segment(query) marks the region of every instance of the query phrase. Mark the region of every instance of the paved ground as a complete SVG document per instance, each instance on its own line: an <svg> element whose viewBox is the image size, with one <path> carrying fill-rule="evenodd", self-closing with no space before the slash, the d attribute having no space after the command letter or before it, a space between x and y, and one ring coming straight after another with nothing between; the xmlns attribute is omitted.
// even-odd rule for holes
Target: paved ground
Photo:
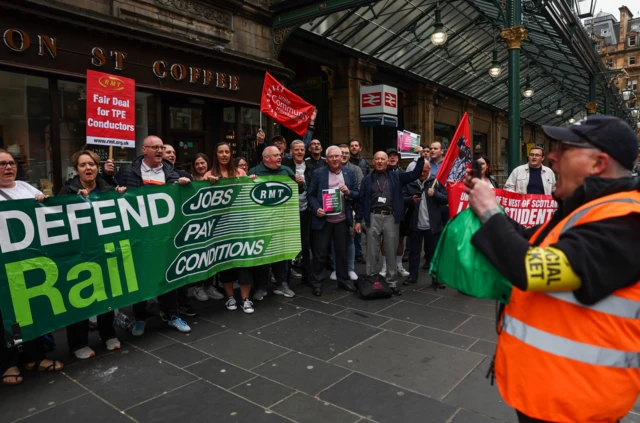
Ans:
<svg viewBox="0 0 640 423"><path fill-rule="evenodd" d="M135 339L122 334L123 350L108 354L94 335L92 345L98 356L80 363L68 357L64 331L55 334L60 349L54 355L68 364L61 374L28 374L25 383L15 388L0 387L0 422L23 420L27 422L148 422L173 421L188 422L297 423L434 422L476 423L515 422L515 413L502 402L497 390L485 377L496 343L494 324L495 307L493 303L464 296L449 288L435 292L427 290L428 276L423 273L418 284L398 298L366 302L345 291L328 290L319 300L311 295L309 288L292 285L299 295L294 300L270 295L256 306L255 315L226 311L222 301L200 303L201 317L188 320L194 331L186 336L166 328L157 317L149 322L147 335ZM640 423L640 414L631 414L623 422Z"/></svg>

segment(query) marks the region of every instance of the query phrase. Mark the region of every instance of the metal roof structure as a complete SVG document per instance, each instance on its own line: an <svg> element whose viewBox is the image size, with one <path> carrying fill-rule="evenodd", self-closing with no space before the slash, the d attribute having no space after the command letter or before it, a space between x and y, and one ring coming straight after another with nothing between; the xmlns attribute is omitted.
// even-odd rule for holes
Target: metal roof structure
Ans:
<svg viewBox="0 0 640 423"><path fill-rule="evenodd" d="M499 34L506 25L504 0L395 0L359 1L337 0L321 2L283 0L274 4L275 28L296 25L302 30L352 50L354 54L372 62L391 66L449 90L503 110L508 109L508 55L506 47ZM601 113L605 102L605 92L609 90L606 70L590 39L581 24L576 10L572 10L564 0L523 1L522 23L528 31L528 38L521 44L520 79L523 88L528 77L535 94L530 98L520 98L520 117L537 124L564 125L570 117L579 118L586 114L585 104L590 101L590 83L595 83L596 97ZM429 40L434 28L436 6L441 9L442 21L449 37L444 45L436 46ZM502 73L495 79L488 74L494 47L502 67ZM559 102L565 113L560 116L554 114ZM315 15L308 11L315 5L317 11ZM306 5L306 14L300 9ZM590 75L594 75L595 81L590 81Z"/></svg>

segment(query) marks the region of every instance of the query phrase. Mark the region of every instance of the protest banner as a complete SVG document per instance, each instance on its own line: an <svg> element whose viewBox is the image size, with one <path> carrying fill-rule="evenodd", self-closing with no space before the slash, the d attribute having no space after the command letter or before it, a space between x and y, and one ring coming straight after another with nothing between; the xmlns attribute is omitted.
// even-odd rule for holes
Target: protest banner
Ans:
<svg viewBox="0 0 640 423"><path fill-rule="evenodd" d="M0 255L3 264L0 270L0 303L5 327L9 332L15 323L19 324L23 339L28 340L78 321L157 296L187 284L201 281L223 270L235 267L255 266L295 258L300 249L297 185L288 176L260 177L253 181L246 177L221 179L214 186L207 182L194 182L185 186L176 185L152 186L127 190L122 196L115 191L90 195L88 199L78 196L52 197L41 204L33 200L0 201Z"/></svg>
<svg viewBox="0 0 640 423"><path fill-rule="evenodd" d="M277 122L302 136L306 133L314 107L286 88L281 84L266 71L261 100L260 112L266 114L271 117Z"/></svg>
<svg viewBox="0 0 640 423"><path fill-rule="evenodd" d="M544 223L552 217L557 208L557 203L551 195L520 194L500 189L494 189L499 204L504 210L507 215L522 225L528 227L539 225ZM468 196L464 191L464 186L461 182L451 185L447 185L450 217L454 217L463 210L469 207Z"/></svg>
<svg viewBox="0 0 640 423"><path fill-rule="evenodd" d="M116 146L126 148L135 148L135 80L99 72L87 70L86 121L86 143L107 146Z"/></svg>

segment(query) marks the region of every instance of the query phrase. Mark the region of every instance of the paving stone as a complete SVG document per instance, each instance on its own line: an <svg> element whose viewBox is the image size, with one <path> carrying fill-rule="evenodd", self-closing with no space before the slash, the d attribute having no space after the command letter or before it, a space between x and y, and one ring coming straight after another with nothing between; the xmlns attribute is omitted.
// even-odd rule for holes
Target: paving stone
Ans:
<svg viewBox="0 0 640 423"><path fill-rule="evenodd" d="M495 419L465 410L460 410L453 419L450 423L498 423Z"/></svg>
<svg viewBox="0 0 640 423"><path fill-rule="evenodd" d="M392 297L395 300L406 302L410 302L425 305L432 303L442 297L427 292L421 291L407 290L403 290L403 295L399 297L396 296Z"/></svg>
<svg viewBox="0 0 640 423"><path fill-rule="evenodd" d="M640 397L639 397L635 404L633 408L633 412L640 414Z"/></svg>
<svg viewBox="0 0 640 423"><path fill-rule="evenodd" d="M454 331L454 332L469 336L475 337L483 340L495 343L497 342L497 337L495 319L490 319L474 316Z"/></svg>
<svg viewBox="0 0 640 423"><path fill-rule="evenodd" d="M173 339L159 333L150 332L152 333L146 333L140 337L135 337L130 335L126 338L121 340L137 348L150 352L176 343L176 340Z"/></svg>
<svg viewBox="0 0 640 423"><path fill-rule="evenodd" d="M395 319L390 319L389 321L379 326L379 327L384 329L389 330L400 333L406 334L419 326L416 324L406 322Z"/></svg>
<svg viewBox="0 0 640 423"><path fill-rule="evenodd" d="M427 422L440 423L447 421L456 411L456 407L451 406L386 383L368 377L360 374L354 373L322 393L320 398L341 407L346 408L378 422L391 423L395 422L410 423L423 423Z"/></svg>
<svg viewBox="0 0 640 423"><path fill-rule="evenodd" d="M261 377L256 377L233 388L232 391L244 398L263 406L268 407L287 397L296 392L296 390Z"/></svg>
<svg viewBox="0 0 640 423"><path fill-rule="evenodd" d="M486 304L471 300L469 301L448 297L442 297L431 303L430 306L434 307L441 308L487 318L495 320L496 312L495 304Z"/></svg>
<svg viewBox="0 0 640 423"><path fill-rule="evenodd" d="M621 423L640 423L640 414L633 413L629 413L628 415L624 417L621 421Z"/></svg>
<svg viewBox="0 0 640 423"><path fill-rule="evenodd" d="M285 385L314 396L327 387L348 375L350 371L300 353L291 352L259 367L253 369L254 372Z"/></svg>
<svg viewBox="0 0 640 423"><path fill-rule="evenodd" d="M229 331L224 333L201 340L191 344L195 348L216 357L245 369L250 369L263 363L279 356L287 352L287 350L278 346L235 331Z"/></svg>
<svg viewBox="0 0 640 423"><path fill-rule="evenodd" d="M210 358L201 362L191 365L184 369L216 385L229 389L239 384L254 378L256 375L233 365L214 358Z"/></svg>
<svg viewBox="0 0 640 423"><path fill-rule="evenodd" d="M276 322L304 311L293 306L287 303L278 302L268 297L264 300L254 302L255 313L251 314L245 314L240 309L233 311L228 311L224 305L224 301L216 301L217 305L206 314L203 313L203 318L224 328L230 328L242 332L246 332Z"/></svg>
<svg viewBox="0 0 640 423"><path fill-rule="evenodd" d="M482 356L440 344L387 331L330 361L335 364L367 375L389 383L395 384L429 396L433 398L440 398L448 392L470 371L481 361Z"/></svg>
<svg viewBox="0 0 640 423"><path fill-rule="evenodd" d="M163 423L169 421L196 423L209 423L213 421L217 423L291 423L274 413L265 412L263 408L250 403L228 392L202 381L198 381L132 408L128 413L139 422L152 423Z"/></svg>
<svg viewBox="0 0 640 423"><path fill-rule="evenodd" d="M293 299L289 304L297 307L301 307L307 309L312 310L326 314L332 315L341 311L345 309L342 307L318 300L314 300L303 297L298 297Z"/></svg>
<svg viewBox="0 0 640 423"><path fill-rule="evenodd" d="M321 297L317 297L313 295L311 287L303 286L299 286L296 291L296 296L304 297L311 299L320 299L326 302L334 302L334 301L344 297L354 295L348 291L341 289L337 288L337 286L333 284L329 286L325 286ZM329 275L327 273L327 281Z"/></svg>
<svg viewBox="0 0 640 423"><path fill-rule="evenodd" d="M384 299L365 300L361 299L355 294L351 294L332 302L332 304L340 305L341 306L352 309L359 310L371 313L374 313L398 303L390 298Z"/></svg>
<svg viewBox="0 0 640 423"><path fill-rule="evenodd" d="M173 366L139 350L125 350L120 352L106 356L85 361L74 366L68 370L68 375L79 382L105 400L121 409L125 409L169 390L193 381L195 377ZM162 375L160 382L158 375Z"/></svg>
<svg viewBox="0 0 640 423"><path fill-rule="evenodd" d="M337 317L339 317L365 324L372 326L378 326L385 322L389 321L389 318L380 316L362 311L350 309L347 309L335 315Z"/></svg>
<svg viewBox="0 0 640 423"><path fill-rule="evenodd" d="M466 349L472 345L478 339L453 333L423 326L419 326L408 335L421 338L427 340L463 349Z"/></svg>
<svg viewBox="0 0 640 423"><path fill-rule="evenodd" d="M443 400L445 402L507 423L516 422L517 419L515 411L503 401L496 385L492 386L486 377L491 361L491 357L485 357L481 363L452 390Z"/></svg>
<svg viewBox="0 0 640 423"><path fill-rule="evenodd" d="M284 347L310 355L323 360L329 359L380 332L378 329L311 311L293 319L288 319L253 332L252 335Z"/></svg>
<svg viewBox="0 0 640 423"><path fill-rule="evenodd" d="M293 420L299 423L356 423L361 417L343 410L323 401L311 397L301 393L297 393L271 408L276 412Z"/></svg>
<svg viewBox="0 0 640 423"><path fill-rule="evenodd" d="M95 423L131 423L130 419L119 411L108 405L91 394L87 394L75 399L48 409L22 421L30 423L36 423L40 422L45 423L57 422L74 423L85 423L88 421L87 416L91 416L90 422ZM5 417L3 410L3 418Z"/></svg>
<svg viewBox="0 0 640 423"><path fill-rule="evenodd" d="M60 372L44 373L27 372L22 370L24 382L16 386L7 386L0 384L0 402L3 404L0 421L9 422L29 416L55 405L86 394L87 390L75 383ZM66 367L63 372L67 371Z"/></svg>
<svg viewBox="0 0 640 423"><path fill-rule="evenodd" d="M209 358L210 356L181 343L177 343L154 351L152 354L158 357L181 368Z"/></svg>
<svg viewBox="0 0 640 423"><path fill-rule="evenodd" d="M479 340L468 349L470 351L476 352L484 355L491 356L495 355L497 343Z"/></svg>
<svg viewBox="0 0 640 423"><path fill-rule="evenodd" d="M418 324L444 330L450 331L456 328L469 319L469 315L437 308L405 302L400 302L393 306L378 313L378 314L398 319L404 321Z"/></svg>

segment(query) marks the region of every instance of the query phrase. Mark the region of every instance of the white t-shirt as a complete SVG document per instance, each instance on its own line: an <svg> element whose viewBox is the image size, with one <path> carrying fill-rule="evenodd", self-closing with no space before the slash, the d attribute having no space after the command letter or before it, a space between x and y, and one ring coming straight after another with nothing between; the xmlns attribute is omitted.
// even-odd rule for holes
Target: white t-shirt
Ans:
<svg viewBox="0 0 640 423"><path fill-rule="evenodd" d="M43 193L29 184L23 181L15 181L15 186L12 188L0 188L0 192L1 191L6 194L9 198L13 200L24 199L34 199L36 195L42 195ZM6 201L6 198L0 194L0 201Z"/></svg>
<svg viewBox="0 0 640 423"><path fill-rule="evenodd" d="M141 165L141 174L144 185L163 185L166 183L162 163L159 167L153 168L148 167L143 161Z"/></svg>
<svg viewBox="0 0 640 423"><path fill-rule="evenodd" d="M304 192L299 194L299 210L302 211L306 210L308 206L308 204L307 195L306 190ZM295 164L295 171L296 175L300 175L304 177L305 172L306 168L306 164L303 160L302 164Z"/></svg>

